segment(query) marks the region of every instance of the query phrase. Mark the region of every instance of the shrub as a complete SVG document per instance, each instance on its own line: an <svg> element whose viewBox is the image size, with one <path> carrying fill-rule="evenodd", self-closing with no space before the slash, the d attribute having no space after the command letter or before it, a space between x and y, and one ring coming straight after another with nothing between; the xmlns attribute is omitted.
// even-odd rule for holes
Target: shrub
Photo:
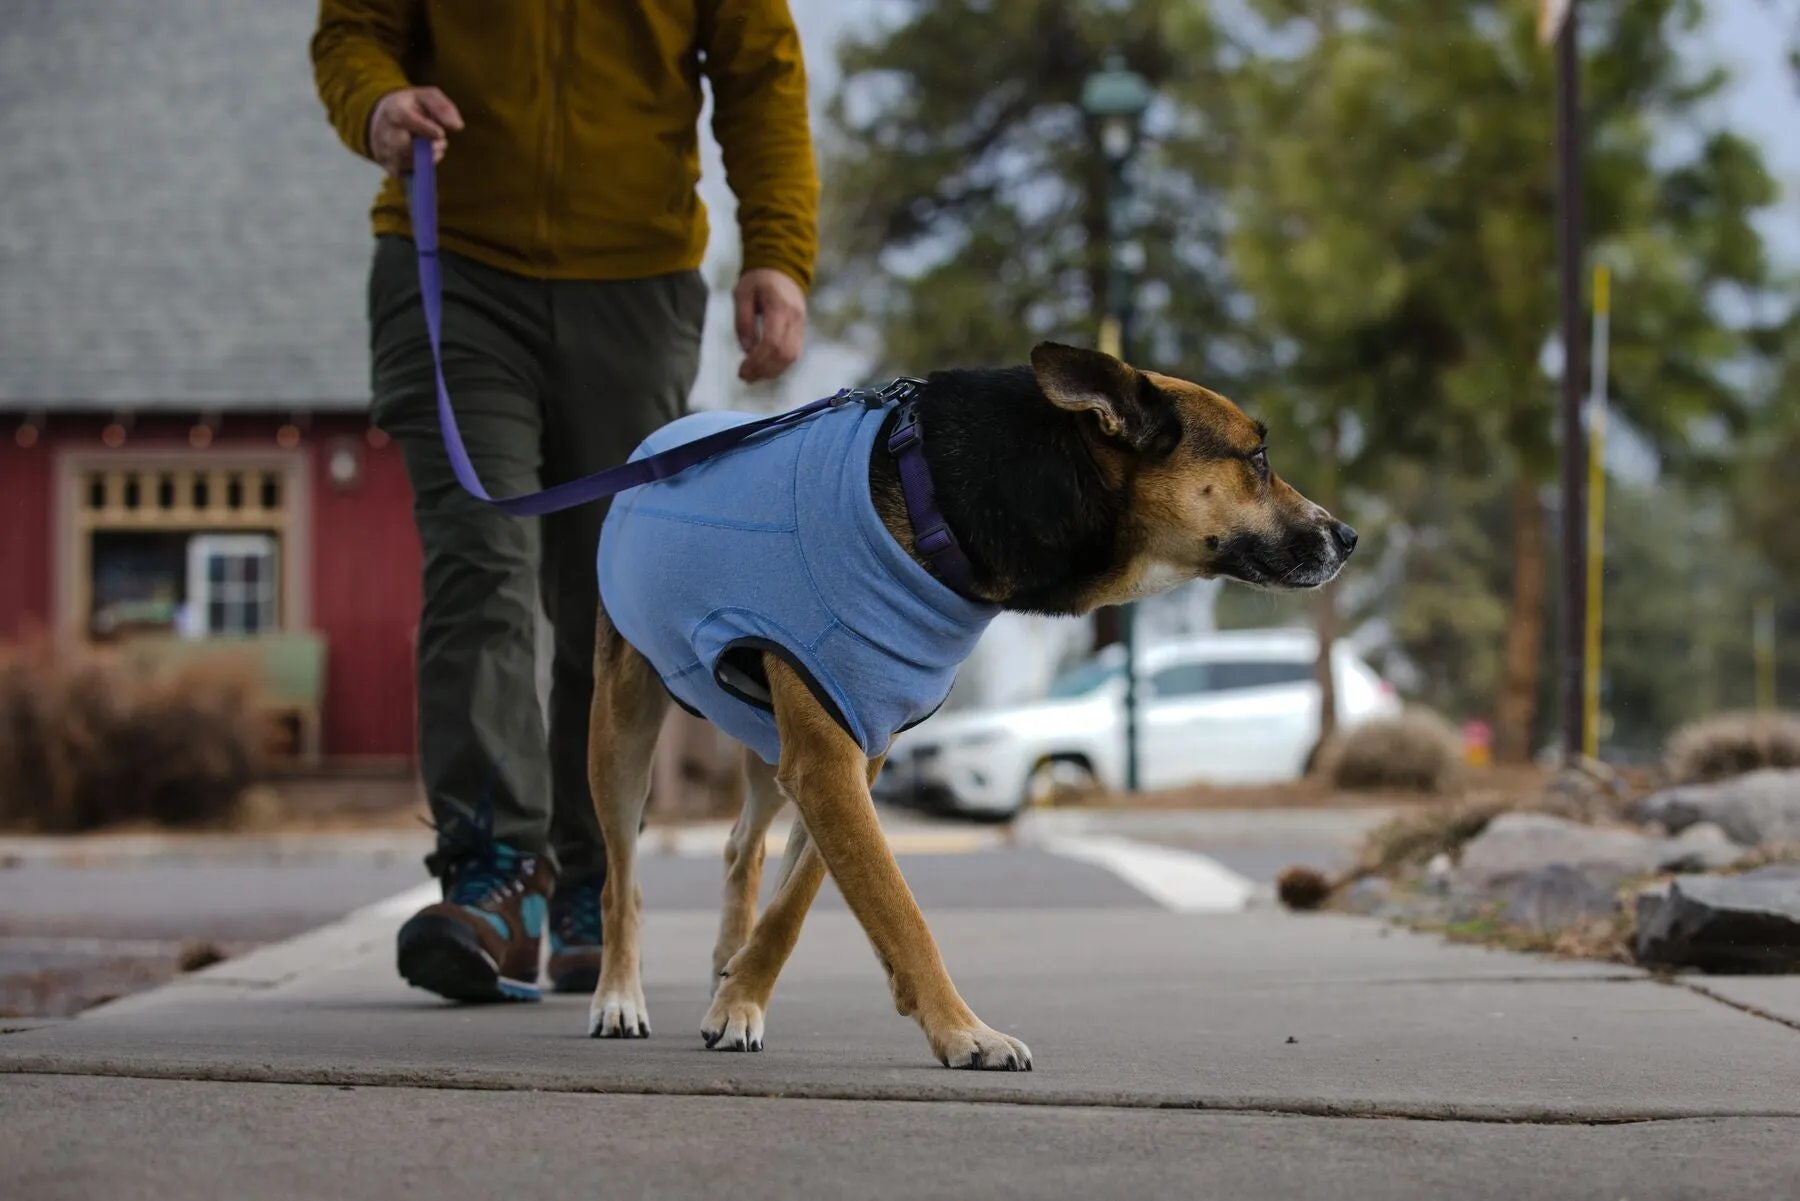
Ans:
<svg viewBox="0 0 1800 1201"><path fill-rule="evenodd" d="M241 794L256 777L262 733L255 665L231 655L207 656L164 668L145 657L82 648L55 655L40 644L14 649L0 664L0 825L50 832L73 832L142 821L169 826L203 826L231 819Z"/></svg>
<svg viewBox="0 0 1800 1201"><path fill-rule="evenodd" d="M1670 736L1664 762L1671 777L1678 783L1711 782L1763 768L1800 767L1800 714L1740 712L1723 714L1686 724Z"/></svg>
<svg viewBox="0 0 1800 1201"><path fill-rule="evenodd" d="M1426 708L1409 708L1396 717L1370 720L1334 736L1320 751L1318 764L1335 787L1348 791L1404 791L1443 796L1458 790L1462 781L1462 747L1459 732L1445 718Z"/></svg>

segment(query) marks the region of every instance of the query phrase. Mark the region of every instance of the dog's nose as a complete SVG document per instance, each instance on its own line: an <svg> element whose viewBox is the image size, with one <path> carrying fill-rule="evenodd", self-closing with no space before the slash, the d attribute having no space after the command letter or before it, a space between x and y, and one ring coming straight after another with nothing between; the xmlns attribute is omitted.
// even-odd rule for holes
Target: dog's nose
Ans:
<svg viewBox="0 0 1800 1201"><path fill-rule="evenodd" d="M1332 527L1332 537L1341 553L1346 559L1354 550L1358 541L1357 532L1347 524L1337 521Z"/></svg>

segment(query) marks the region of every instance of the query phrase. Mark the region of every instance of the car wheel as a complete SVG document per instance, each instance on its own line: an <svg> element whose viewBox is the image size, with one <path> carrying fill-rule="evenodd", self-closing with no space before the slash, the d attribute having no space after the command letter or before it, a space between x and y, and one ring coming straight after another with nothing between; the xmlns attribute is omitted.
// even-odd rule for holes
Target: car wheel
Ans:
<svg viewBox="0 0 1800 1201"><path fill-rule="evenodd" d="M1036 764L1027 778L1023 807L1062 805L1098 789L1098 783L1090 767L1083 761L1071 758L1045 757Z"/></svg>

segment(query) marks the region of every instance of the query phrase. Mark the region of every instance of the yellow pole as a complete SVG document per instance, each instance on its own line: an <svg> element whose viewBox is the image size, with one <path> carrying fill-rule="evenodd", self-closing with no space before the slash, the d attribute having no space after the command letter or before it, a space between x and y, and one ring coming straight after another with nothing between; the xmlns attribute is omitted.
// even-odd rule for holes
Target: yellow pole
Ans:
<svg viewBox="0 0 1800 1201"><path fill-rule="evenodd" d="M1598 754L1604 544L1604 495L1605 491L1604 448L1606 421L1606 401L1605 394L1610 306L1610 278L1606 264L1598 264L1594 276L1594 321L1590 407L1592 411L1589 439L1586 558L1587 580L1586 620L1584 654L1583 756L1596 759Z"/></svg>
<svg viewBox="0 0 1800 1201"><path fill-rule="evenodd" d="M1121 330L1120 323L1116 317L1106 316L1101 321L1099 330L1098 349L1104 353L1116 358L1121 355Z"/></svg>
<svg viewBox="0 0 1800 1201"><path fill-rule="evenodd" d="M1756 708L1764 713L1775 709L1775 658L1774 653L1775 629L1774 598L1765 595L1757 598L1753 625L1755 668Z"/></svg>

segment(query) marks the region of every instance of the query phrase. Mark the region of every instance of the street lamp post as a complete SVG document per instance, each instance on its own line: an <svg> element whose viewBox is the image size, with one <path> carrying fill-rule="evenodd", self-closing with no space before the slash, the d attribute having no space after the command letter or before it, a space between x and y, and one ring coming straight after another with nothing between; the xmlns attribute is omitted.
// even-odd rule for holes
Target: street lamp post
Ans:
<svg viewBox="0 0 1800 1201"><path fill-rule="evenodd" d="M1079 103L1089 119L1107 169L1106 206L1108 243L1099 335L1099 348L1119 358L1127 358L1137 272L1142 270L1143 249L1130 238L1129 209L1133 196L1130 168L1141 143L1142 119L1154 95L1147 79L1126 67L1121 55L1109 54L1101 70L1085 82ZM1135 793L1139 788L1138 695L1135 644L1135 605L1128 602L1118 610L1118 629L1125 657L1125 714L1126 790Z"/></svg>

